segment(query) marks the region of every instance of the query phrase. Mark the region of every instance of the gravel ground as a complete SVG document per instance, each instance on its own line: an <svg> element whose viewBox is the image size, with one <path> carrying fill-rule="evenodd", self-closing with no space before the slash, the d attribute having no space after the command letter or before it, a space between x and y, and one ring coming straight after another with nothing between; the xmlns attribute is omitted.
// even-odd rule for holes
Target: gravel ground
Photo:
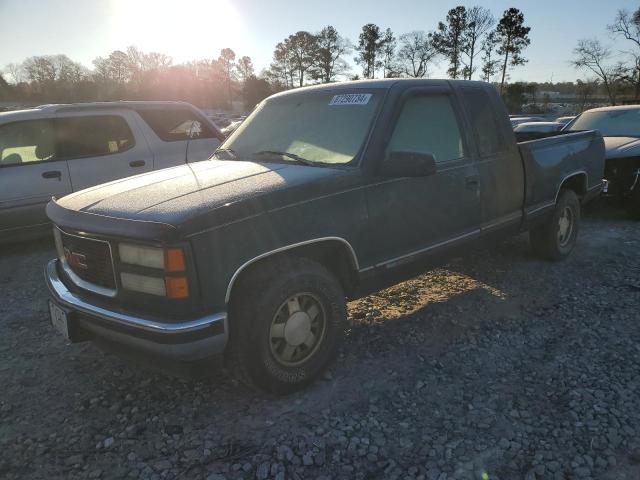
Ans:
<svg viewBox="0 0 640 480"><path fill-rule="evenodd" d="M350 330L340 358L324 379L305 391L286 398L273 398L232 383L215 368L174 368L169 372L127 361L88 344L66 345L48 324L41 268L54 253L48 240L3 248L0 257L0 286L4 293L0 308L0 477L7 479L41 478L244 479L369 479L639 479L640 472L640 224L626 220L619 211L599 206L584 219L577 249L567 262L555 264L536 260L530 255L526 236L455 261L445 267L350 304Z"/></svg>

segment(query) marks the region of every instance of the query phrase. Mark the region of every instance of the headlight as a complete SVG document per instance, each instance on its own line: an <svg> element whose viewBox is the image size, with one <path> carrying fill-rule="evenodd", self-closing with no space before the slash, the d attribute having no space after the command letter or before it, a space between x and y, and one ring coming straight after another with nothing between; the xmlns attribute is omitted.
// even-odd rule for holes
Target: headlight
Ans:
<svg viewBox="0 0 640 480"><path fill-rule="evenodd" d="M160 269L164 269L164 250L161 248L141 246L131 244L121 243L119 245L119 256L122 263Z"/></svg>
<svg viewBox="0 0 640 480"><path fill-rule="evenodd" d="M164 248L143 246L125 243L120 243L118 247L120 263L145 267L158 270L158 275L143 275L124 271L120 274L121 284L124 289L175 299L185 298L189 296L189 289L187 276L174 274L186 272L186 264L183 250L179 248Z"/></svg>
<svg viewBox="0 0 640 480"><path fill-rule="evenodd" d="M166 296L166 290L164 278L145 276L126 272L122 272L120 276L123 288L144 293L162 296Z"/></svg>

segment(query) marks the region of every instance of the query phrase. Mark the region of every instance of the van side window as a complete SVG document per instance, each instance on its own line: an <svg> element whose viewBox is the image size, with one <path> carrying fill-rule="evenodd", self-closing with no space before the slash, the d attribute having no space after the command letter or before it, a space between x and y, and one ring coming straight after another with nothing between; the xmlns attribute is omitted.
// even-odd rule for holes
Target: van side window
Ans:
<svg viewBox="0 0 640 480"><path fill-rule="evenodd" d="M408 98L404 104L394 129L387 151L389 152L396 151L422 153L429 153L434 156L436 164L461 158L464 156L463 140L449 95L417 95Z"/></svg>
<svg viewBox="0 0 640 480"><path fill-rule="evenodd" d="M162 109L140 108L135 110L160 139L167 142L188 140L189 138L194 139L217 138L216 132L198 115L194 111L184 108L170 108Z"/></svg>
<svg viewBox="0 0 640 480"><path fill-rule="evenodd" d="M53 124L51 120L39 120L19 121L6 124L0 127L0 167L32 163L53 160L55 156L55 148Z"/></svg>
<svg viewBox="0 0 640 480"><path fill-rule="evenodd" d="M497 116L494 112L491 105L491 100L488 94L484 90L476 88L463 88L462 90L465 103L470 116L470 119L476 142L478 146L480 156L484 157L492 155L498 152L506 150L506 145L500 133L501 129L496 120Z"/></svg>
<svg viewBox="0 0 640 480"><path fill-rule="evenodd" d="M58 156L62 159L70 159L113 154L123 152L135 146L135 139L125 119L116 115L97 115L95 116L78 116L58 118L55 120L58 149Z"/></svg>

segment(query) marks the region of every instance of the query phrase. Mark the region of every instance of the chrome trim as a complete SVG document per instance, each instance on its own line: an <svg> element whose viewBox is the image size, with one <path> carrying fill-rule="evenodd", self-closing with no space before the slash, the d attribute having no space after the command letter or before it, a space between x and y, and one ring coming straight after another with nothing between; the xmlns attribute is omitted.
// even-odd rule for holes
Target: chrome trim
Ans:
<svg viewBox="0 0 640 480"><path fill-rule="evenodd" d="M227 334L227 316L225 311L205 316L197 319L179 323L166 323L155 320L139 317L109 310L86 302L68 289L60 279L56 267L57 260L52 260L45 266L45 278L50 292L57 302L72 309L107 321L156 333L181 333L193 331L208 327L213 323L223 321L225 326L225 337Z"/></svg>
<svg viewBox="0 0 640 480"><path fill-rule="evenodd" d="M233 285L240 273L247 267L253 263L269 256L301 246L328 241L338 241L347 246L351 254L353 265L359 272L359 263L355 251L349 242L343 238L335 236L331 236L329 237L322 237L304 241L282 247L269 251L255 257L242 264L234 273L230 280L226 291L225 302L228 303Z"/></svg>
<svg viewBox="0 0 640 480"><path fill-rule="evenodd" d="M553 202L548 202L544 204L533 209L527 211L526 213L527 215L531 215L547 208L549 208L555 205L555 203Z"/></svg>
<svg viewBox="0 0 640 480"><path fill-rule="evenodd" d="M400 256L382 262L375 265L376 268L390 264L412 256L418 255L428 251L463 239L475 235L479 235L481 231L480 228L472 231L444 241L437 243L425 248Z"/></svg>
<svg viewBox="0 0 640 480"><path fill-rule="evenodd" d="M104 296L114 298L117 294L117 290L101 286L87 281L79 277L69 266L64 255L61 234L67 235L73 237L100 243L104 243L108 245L114 283L117 286L116 273L111 245L108 241L96 239L89 237L76 235L64 231L57 226L54 226L54 239L59 260L63 269L74 284L81 288L98 294Z"/></svg>
<svg viewBox="0 0 640 480"><path fill-rule="evenodd" d="M502 216L490 223L485 223L481 226L481 230L488 230L499 226L508 223L512 222L515 220L522 220L522 211L518 211L513 213Z"/></svg>

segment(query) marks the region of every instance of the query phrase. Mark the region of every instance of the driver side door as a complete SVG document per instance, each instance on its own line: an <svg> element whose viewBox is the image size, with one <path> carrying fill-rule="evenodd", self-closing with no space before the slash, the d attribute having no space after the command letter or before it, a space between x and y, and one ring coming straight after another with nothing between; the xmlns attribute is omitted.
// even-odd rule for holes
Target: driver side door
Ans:
<svg viewBox="0 0 640 480"><path fill-rule="evenodd" d="M367 190L367 200L369 205L371 237L376 239L372 246L371 258L375 259L375 266L384 270L412 261L420 255L438 251L442 248L455 245L479 236L481 219L480 185L476 165L470 153L462 125L462 119L456 109L456 99L447 88L416 88L407 91L401 100L386 148L384 161L389 161L390 152L413 152L421 154L432 154L436 163L436 174L416 177L380 178L379 182Z"/></svg>

